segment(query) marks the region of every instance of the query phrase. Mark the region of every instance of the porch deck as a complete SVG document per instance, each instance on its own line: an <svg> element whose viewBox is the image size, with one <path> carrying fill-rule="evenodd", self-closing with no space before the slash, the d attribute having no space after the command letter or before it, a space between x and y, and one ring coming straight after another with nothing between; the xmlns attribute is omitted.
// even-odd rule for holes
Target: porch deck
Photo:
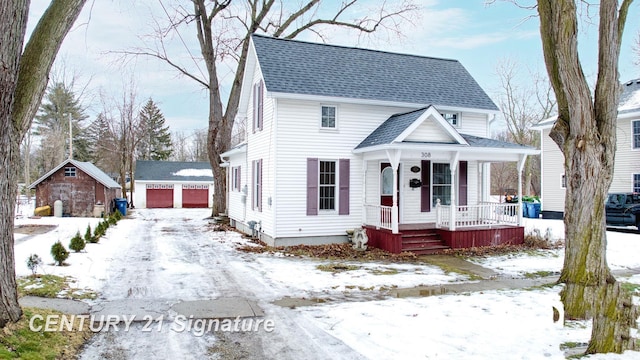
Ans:
<svg viewBox="0 0 640 360"><path fill-rule="evenodd" d="M506 244L522 244L524 240L524 227L509 225L495 225L491 227L482 226L461 228L454 230L443 228L437 228L436 223L415 223L411 224L399 224L399 232L394 234L391 230L369 225L363 226L366 230L370 245L393 253L412 252L418 255L432 254L441 252L447 249L452 249L499 245Z"/></svg>

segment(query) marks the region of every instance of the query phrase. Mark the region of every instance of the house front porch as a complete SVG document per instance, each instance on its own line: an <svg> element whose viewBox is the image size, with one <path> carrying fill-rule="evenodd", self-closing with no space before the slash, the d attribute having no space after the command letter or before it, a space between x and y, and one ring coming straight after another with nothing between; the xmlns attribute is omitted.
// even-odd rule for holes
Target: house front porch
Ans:
<svg viewBox="0 0 640 360"><path fill-rule="evenodd" d="M412 252L418 255L431 254L441 252L447 249L452 249L511 244L515 245L524 243L524 227L520 225L522 220L521 203L485 203L480 205L462 206L453 207L437 204L435 211L437 219L436 223L424 223L398 224L398 230L394 232L391 217L391 207L386 206L366 205L367 220L363 226L366 230L370 245L393 253Z"/></svg>

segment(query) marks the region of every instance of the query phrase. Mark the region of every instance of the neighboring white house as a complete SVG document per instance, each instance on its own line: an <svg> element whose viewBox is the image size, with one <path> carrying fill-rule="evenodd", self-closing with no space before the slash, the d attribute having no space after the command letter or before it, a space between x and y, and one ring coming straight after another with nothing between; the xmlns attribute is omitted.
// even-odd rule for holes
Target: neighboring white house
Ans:
<svg viewBox="0 0 640 360"><path fill-rule="evenodd" d="M451 230L488 225L479 213L502 213L504 209L489 208L495 204L481 204L489 201L490 162L524 162L527 155L539 153L536 149L490 139L490 125L499 109L458 61L272 38L258 35L252 35L242 87L238 116L247 120L246 142L220 155L228 169L228 214L234 226L248 233L254 233L270 245L311 244L346 241L346 230L368 225L375 229L386 229L392 236L411 226L427 228L437 226ZM518 226L518 215L509 224Z"/></svg>
<svg viewBox="0 0 640 360"><path fill-rule="evenodd" d="M635 79L622 84L623 91L619 100L617 127L617 145L615 158L614 171L610 192L640 192L640 79ZM535 127L541 131L541 149L542 153L541 160L542 167L541 174L541 191L542 213L544 218L563 218L566 187L564 165L564 156L556 144L549 136L552 127L555 123L555 117L540 123Z"/></svg>
<svg viewBox="0 0 640 360"><path fill-rule="evenodd" d="M213 194L213 176L210 164L206 162L182 162L137 160L135 169L133 202L135 207L142 208L206 208L212 206Z"/></svg>

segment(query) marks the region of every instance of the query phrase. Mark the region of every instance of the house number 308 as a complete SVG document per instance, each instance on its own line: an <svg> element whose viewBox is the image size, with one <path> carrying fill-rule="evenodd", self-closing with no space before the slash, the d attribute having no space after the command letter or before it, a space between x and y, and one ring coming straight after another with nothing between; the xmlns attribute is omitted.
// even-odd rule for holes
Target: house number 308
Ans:
<svg viewBox="0 0 640 360"><path fill-rule="evenodd" d="M431 158L431 153L429 152L422 152L422 158Z"/></svg>

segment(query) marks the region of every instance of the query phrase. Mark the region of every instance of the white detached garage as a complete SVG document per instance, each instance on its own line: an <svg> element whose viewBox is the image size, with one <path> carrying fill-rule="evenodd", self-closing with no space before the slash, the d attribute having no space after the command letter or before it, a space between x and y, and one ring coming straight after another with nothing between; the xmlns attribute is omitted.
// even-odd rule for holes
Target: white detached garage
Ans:
<svg viewBox="0 0 640 360"><path fill-rule="evenodd" d="M213 175L209 162L182 162L138 160L136 164L133 199L135 207L144 208L206 208L212 206L213 186Z"/></svg>

